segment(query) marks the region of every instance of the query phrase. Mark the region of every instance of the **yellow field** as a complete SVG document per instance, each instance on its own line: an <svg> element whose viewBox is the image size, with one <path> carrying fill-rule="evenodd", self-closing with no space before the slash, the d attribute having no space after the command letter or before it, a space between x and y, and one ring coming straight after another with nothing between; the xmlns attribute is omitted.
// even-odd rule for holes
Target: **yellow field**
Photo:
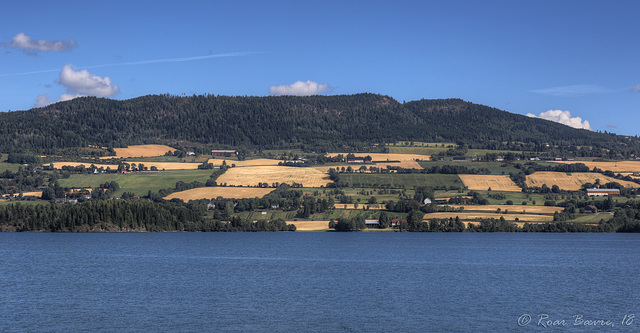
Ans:
<svg viewBox="0 0 640 333"><path fill-rule="evenodd" d="M635 175L632 173L620 173L624 176L628 176L635 179L640 179L640 176L636 175Z"/></svg>
<svg viewBox="0 0 640 333"><path fill-rule="evenodd" d="M553 185L557 185L561 190L575 191L579 190L585 183L595 183L598 178L601 184L605 184L611 182L617 182L626 187L638 188L640 185L635 183L616 179L597 173L570 173L570 174L558 172L536 172L526 177L526 183L528 187L540 187L545 183L550 189Z"/></svg>
<svg viewBox="0 0 640 333"><path fill-rule="evenodd" d="M42 191L36 191L34 192L23 192L23 197L29 196L40 197L42 196Z"/></svg>
<svg viewBox="0 0 640 333"><path fill-rule="evenodd" d="M430 213L424 215L423 219L426 219L439 218L437 219L452 218L458 217L462 220L483 219L488 219L492 218L496 219L500 219L500 217L504 217L505 220L510 221L515 221L515 218L517 218L521 221L525 222L534 221L540 222L553 221L553 216L549 215L521 214L514 214L484 213L476 213L454 212L440 212L436 213Z"/></svg>
<svg viewBox="0 0 640 333"><path fill-rule="evenodd" d="M215 165L221 165L225 160L228 167L235 163L236 167L255 166L277 166L279 162L284 162L280 160L270 159L259 159L240 161L233 160L217 159L209 159L207 163Z"/></svg>
<svg viewBox="0 0 640 333"><path fill-rule="evenodd" d="M472 175L460 174L458 175L465 185L471 190L486 190L490 188L494 191L507 191L520 192L523 190L515 184L508 176L504 175Z"/></svg>
<svg viewBox="0 0 640 333"><path fill-rule="evenodd" d="M381 168L387 168L395 166L410 169L423 169L417 161L401 161L403 162L389 163L377 163L373 166L383 169Z"/></svg>
<svg viewBox="0 0 640 333"><path fill-rule="evenodd" d="M371 153L355 153L354 155L357 157L362 157L371 156L372 160L376 162L393 161L402 161L400 162L410 161L423 160L428 161L430 160L430 156L415 154L393 154ZM332 153L327 156L334 157L340 154L340 153ZM346 157L348 153L341 153L342 155Z"/></svg>
<svg viewBox="0 0 640 333"><path fill-rule="evenodd" d="M555 163L571 164L578 163L582 163L591 169L595 167L604 171L608 170L616 173L629 172L640 172L640 161L629 161L607 162L598 162L576 161L559 161Z"/></svg>
<svg viewBox="0 0 640 333"><path fill-rule="evenodd" d="M89 187L87 188L74 188L69 190L69 193L78 193L86 191L87 192L91 193L93 189Z"/></svg>
<svg viewBox="0 0 640 333"><path fill-rule="evenodd" d="M166 152L171 151L175 151L175 149L171 147L163 145L133 145L126 148L114 148L115 153L117 158L143 157L164 156ZM107 157L101 157L104 158L113 158L113 156L109 156Z"/></svg>
<svg viewBox="0 0 640 333"><path fill-rule="evenodd" d="M450 205L448 206L457 208L464 207L464 212L473 211L478 211L495 212L498 208L502 211L508 210L511 213L519 213L524 211L527 213L550 214L554 214L556 212L560 212L564 210L564 207L550 206L539 206L517 205Z"/></svg>
<svg viewBox="0 0 640 333"><path fill-rule="evenodd" d="M163 199L170 200L174 198L179 198L186 202L190 200L209 199L213 199L219 197L239 199L246 198L262 197L275 189L273 188L258 188L236 187L201 187L173 193Z"/></svg>
<svg viewBox="0 0 640 333"><path fill-rule="evenodd" d="M326 186L330 181L327 174L313 168L274 166L249 166L243 167L230 168L216 180L218 184L224 184L236 186L256 186L260 183L266 183L270 185L274 183L286 183L290 185L294 182L301 184L305 187L315 187Z"/></svg>
<svg viewBox="0 0 640 333"><path fill-rule="evenodd" d="M287 224L294 224L296 227L296 231L316 231L329 230L328 223L329 225L329 221L286 221Z"/></svg>

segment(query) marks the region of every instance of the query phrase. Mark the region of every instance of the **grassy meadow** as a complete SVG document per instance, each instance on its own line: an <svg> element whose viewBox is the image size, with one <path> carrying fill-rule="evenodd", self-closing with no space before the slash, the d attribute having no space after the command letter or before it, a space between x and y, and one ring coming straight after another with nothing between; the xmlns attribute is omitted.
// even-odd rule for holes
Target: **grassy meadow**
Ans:
<svg viewBox="0 0 640 333"><path fill-rule="evenodd" d="M131 192L137 195L145 195L150 191L157 191L161 189L174 188L176 183L180 181L187 183L198 181L204 183L208 180L213 171L210 170L177 170L171 171L140 173L118 174L95 174L81 175L75 174L68 178L59 180L59 184L64 187L90 187L94 188L106 182L116 181L122 187L114 193L114 196L119 196L125 192Z"/></svg>

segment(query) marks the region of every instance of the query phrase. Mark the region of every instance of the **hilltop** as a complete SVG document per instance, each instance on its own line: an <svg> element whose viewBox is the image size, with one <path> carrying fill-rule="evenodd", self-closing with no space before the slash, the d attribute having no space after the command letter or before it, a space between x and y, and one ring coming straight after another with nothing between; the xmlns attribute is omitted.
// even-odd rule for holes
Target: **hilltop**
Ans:
<svg viewBox="0 0 640 333"><path fill-rule="evenodd" d="M549 143L556 146L587 146L598 151L612 151L624 157L640 153L640 139L571 128L561 124L511 113L502 110L457 99L422 100L401 103L388 96L364 93L353 95L321 96L237 97L206 95L183 97L167 95L150 95L123 101L92 97L85 97L30 110L0 113L0 152L25 152L50 154L61 148L95 146L112 147L125 147L132 144L157 143L169 144L181 142L266 149L271 148L298 148L321 151L341 150L345 147L361 147L376 143L401 141L458 142L475 148L533 150L539 145Z"/></svg>

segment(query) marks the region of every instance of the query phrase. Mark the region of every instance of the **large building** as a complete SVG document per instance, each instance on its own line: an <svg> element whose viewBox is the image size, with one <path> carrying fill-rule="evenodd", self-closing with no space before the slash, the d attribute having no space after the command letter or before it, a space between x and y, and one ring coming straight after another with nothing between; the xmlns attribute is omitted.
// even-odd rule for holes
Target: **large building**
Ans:
<svg viewBox="0 0 640 333"><path fill-rule="evenodd" d="M588 196L601 196L616 195L620 195L620 190L618 189L606 189L592 188L586 190Z"/></svg>

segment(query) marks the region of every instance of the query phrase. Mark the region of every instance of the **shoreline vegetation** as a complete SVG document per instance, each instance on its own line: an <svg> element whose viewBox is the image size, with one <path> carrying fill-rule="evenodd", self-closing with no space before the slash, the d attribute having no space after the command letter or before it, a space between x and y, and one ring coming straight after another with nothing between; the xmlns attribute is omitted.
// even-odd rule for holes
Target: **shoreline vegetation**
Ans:
<svg viewBox="0 0 640 333"><path fill-rule="evenodd" d="M72 205L26 205L19 203L0 206L0 232L254 232L297 231L295 223L281 219L252 221L236 216L231 217L228 222L205 217L192 207L174 202L157 203L145 200L101 200ZM617 211L610 220L593 224L565 222L525 223L521 226L503 219L481 219L477 221L464 223L458 218L423 220L424 212L417 210L412 210L405 219L399 219L392 228L392 219L386 212L382 212L378 221L380 227L372 228L366 227L364 218L360 215L350 218L340 218L336 221L331 220L327 226L330 230L303 230L307 232L316 231L354 232L360 231L425 232L605 232L626 232L633 233L640 232L640 207L626 204L626 208ZM556 213L555 219L566 217L567 213Z"/></svg>

